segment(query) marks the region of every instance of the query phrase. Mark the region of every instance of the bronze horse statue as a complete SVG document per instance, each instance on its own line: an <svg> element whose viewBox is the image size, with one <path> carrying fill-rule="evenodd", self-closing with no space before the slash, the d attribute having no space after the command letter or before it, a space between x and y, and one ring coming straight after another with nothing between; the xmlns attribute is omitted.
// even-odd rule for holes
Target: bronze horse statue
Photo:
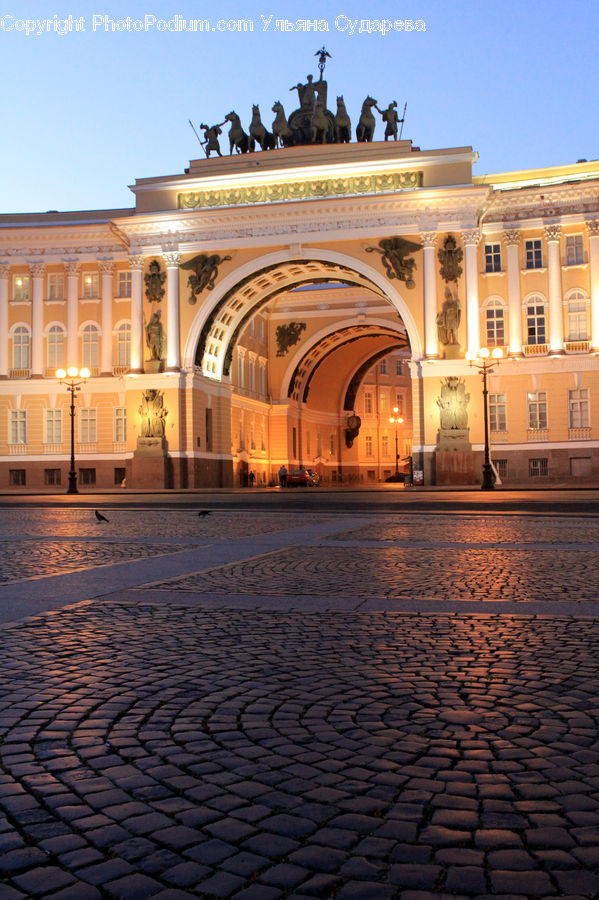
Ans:
<svg viewBox="0 0 599 900"><path fill-rule="evenodd" d="M377 106L377 101L369 96L365 100L362 106L360 118L356 130L356 137L358 142L372 142L375 128L375 119L371 108Z"/></svg>
<svg viewBox="0 0 599 900"><path fill-rule="evenodd" d="M276 146L288 147L294 144L293 133L288 123L283 106L280 101L276 101L271 109L276 115L272 127L275 138Z"/></svg>
<svg viewBox="0 0 599 900"><path fill-rule="evenodd" d="M252 110L252 118L249 129L250 139L250 149L253 150L256 142L260 146L261 150L266 150L275 149L276 143L276 139L274 134L267 131L261 120L260 110L258 105L253 105Z"/></svg>
<svg viewBox="0 0 599 900"><path fill-rule="evenodd" d="M239 153L247 153L250 148L248 135L244 132L238 115L233 110L225 116L225 121L232 123L229 132L230 153L232 156L234 148Z"/></svg>
<svg viewBox="0 0 599 900"><path fill-rule="evenodd" d="M337 109L335 117L336 140L341 143L350 142L351 138L351 121L346 108L343 95L337 97Z"/></svg>

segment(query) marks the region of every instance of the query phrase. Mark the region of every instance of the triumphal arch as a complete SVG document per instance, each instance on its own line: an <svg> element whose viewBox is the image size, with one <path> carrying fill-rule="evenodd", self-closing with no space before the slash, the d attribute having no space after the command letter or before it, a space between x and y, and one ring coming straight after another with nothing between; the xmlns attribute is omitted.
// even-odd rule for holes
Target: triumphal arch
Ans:
<svg viewBox="0 0 599 900"><path fill-rule="evenodd" d="M582 482L597 477L599 310L599 165L595 162L486 176L472 174L477 155L470 146L424 150L401 137L398 102L366 97L360 109L348 112L342 96L332 110L321 59L320 78L298 83L290 101L271 100L243 116L231 111L216 125L203 124L202 154L178 175L139 178L131 188L136 204L128 210L0 215L0 482L12 487L66 484L68 461L68 396L54 374L59 365L87 366L91 372L78 395L76 451L80 485L191 488L273 483L280 466L317 469L324 483L348 484L384 481L409 457L425 483L476 484L483 459L483 398L479 376L468 360L484 346L502 349L502 359L489 377L490 441L496 472L505 483Z"/></svg>

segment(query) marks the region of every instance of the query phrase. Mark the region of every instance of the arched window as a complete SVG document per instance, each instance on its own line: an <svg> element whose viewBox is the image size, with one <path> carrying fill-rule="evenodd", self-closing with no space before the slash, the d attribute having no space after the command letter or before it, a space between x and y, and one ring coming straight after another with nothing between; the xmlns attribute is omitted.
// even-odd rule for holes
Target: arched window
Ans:
<svg viewBox="0 0 599 900"><path fill-rule="evenodd" d="M588 308L587 299L584 293L580 290L571 290L567 296L568 326L568 336L567 340L572 341L586 340L588 337Z"/></svg>
<svg viewBox="0 0 599 900"><path fill-rule="evenodd" d="M543 297L539 295L533 295L526 300L526 323L527 345L541 345L547 343L546 313L545 310L545 301Z"/></svg>
<svg viewBox="0 0 599 900"><path fill-rule="evenodd" d="M64 362L64 339L65 333L63 328L59 325L54 325L49 328L47 338L47 363L49 369L55 369L63 366Z"/></svg>
<svg viewBox="0 0 599 900"><path fill-rule="evenodd" d="M99 351L99 332L97 326L90 324L85 326L82 333L83 341L83 366L90 369L98 367Z"/></svg>
<svg viewBox="0 0 599 900"><path fill-rule="evenodd" d="M117 330L117 366L130 366L131 344L131 324L127 322L120 325Z"/></svg>
<svg viewBox="0 0 599 900"><path fill-rule="evenodd" d="M30 334L29 330L26 326L22 325L14 328L13 333L13 369L30 369Z"/></svg>
<svg viewBox="0 0 599 900"><path fill-rule="evenodd" d="M490 298L485 304L484 310L485 314L485 340L486 346L491 347L504 346L506 342L505 339L505 307L502 301L498 298Z"/></svg>

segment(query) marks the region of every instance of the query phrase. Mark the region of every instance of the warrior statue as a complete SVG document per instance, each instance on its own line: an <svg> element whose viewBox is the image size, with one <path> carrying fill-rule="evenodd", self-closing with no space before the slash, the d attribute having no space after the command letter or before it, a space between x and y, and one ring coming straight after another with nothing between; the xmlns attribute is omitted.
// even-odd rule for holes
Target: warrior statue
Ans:
<svg viewBox="0 0 599 900"><path fill-rule="evenodd" d="M461 310L458 297L454 294L448 285L445 289L445 298L441 310L438 314L436 320L439 342L445 346L458 344L458 331L461 319Z"/></svg>
<svg viewBox="0 0 599 900"><path fill-rule="evenodd" d="M164 437L165 433L165 419L167 415L167 411L164 407L164 400L162 392L155 389L148 389L142 393L142 401L138 411L141 418L141 429L140 434L142 438Z"/></svg>

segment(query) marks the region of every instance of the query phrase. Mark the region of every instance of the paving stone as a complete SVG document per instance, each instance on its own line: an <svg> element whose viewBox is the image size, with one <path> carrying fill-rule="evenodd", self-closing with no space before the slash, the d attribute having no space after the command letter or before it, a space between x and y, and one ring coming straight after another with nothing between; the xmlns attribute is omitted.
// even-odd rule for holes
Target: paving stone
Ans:
<svg viewBox="0 0 599 900"><path fill-rule="evenodd" d="M505 893L521 894L523 891L526 895L541 896L552 895L557 893L546 873L538 871L515 871L493 870L490 875L491 882L495 892L500 894Z"/></svg>
<svg viewBox="0 0 599 900"><path fill-rule="evenodd" d="M134 873L104 884L103 888L111 898L115 898L115 900L145 900L145 898L154 897L158 892L163 890L163 886L158 882L144 874Z"/></svg>
<svg viewBox="0 0 599 900"><path fill-rule="evenodd" d="M389 881L401 888L432 889L438 880L441 872L441 867L433 865L428 865L394 864L389 871Z"/></svg>
<svg viewBox="0 0 599 900"><path fill-rule="evenodd" d="M58 890L72 884L74 880L73 876L54 866L41 866L38 868L33 868L26 872L14 875L13 879L17 887L33 897L37 897L52 891Z"/></svg>

